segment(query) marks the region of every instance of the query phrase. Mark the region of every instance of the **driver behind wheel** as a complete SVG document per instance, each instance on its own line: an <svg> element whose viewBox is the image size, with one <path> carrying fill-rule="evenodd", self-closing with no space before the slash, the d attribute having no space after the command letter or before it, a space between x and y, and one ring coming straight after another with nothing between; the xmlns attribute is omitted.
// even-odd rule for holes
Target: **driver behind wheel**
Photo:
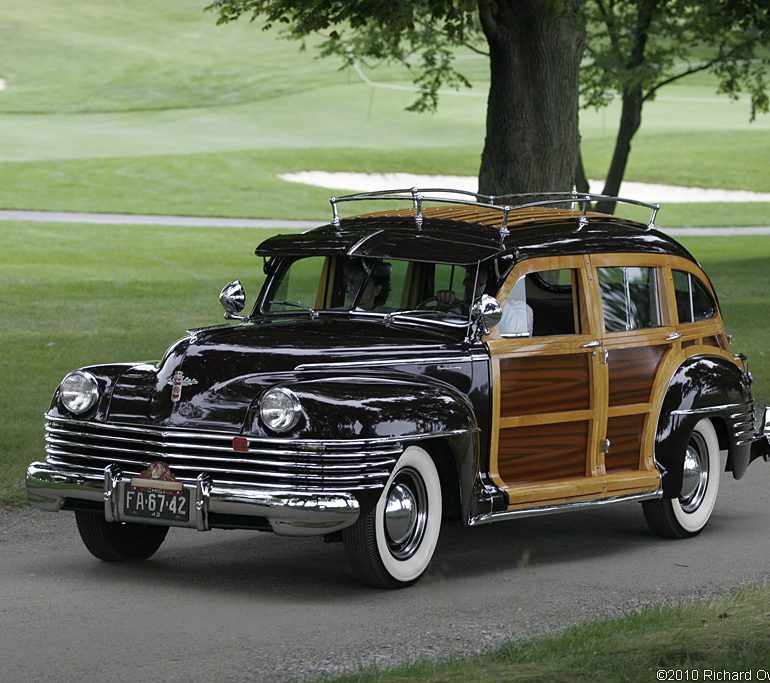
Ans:
<svg viewBox="0 0 770 683"><path fill-rule="evenodd" d="M344 262L343 267L344 282L347 295L351 306L357 311L376 311L386 303L391 289L391 265L386 262L377 262L372 265L365 263L363 259L354 258Z"/></svg>
<svg viewBox="0 0 770 683"><path fill-rule="evenodd" d="M456 312L465 312L470 304L485 293L490 274L490 268L488 264L483 264L479 267L477 279L474 268L468 268L465 276L463 280L463 284L465 291L465 297L462 299L457 298L453 290L441 290L437 291L435 297L439 305L442 310L449 310L456 309Z"/></svg>

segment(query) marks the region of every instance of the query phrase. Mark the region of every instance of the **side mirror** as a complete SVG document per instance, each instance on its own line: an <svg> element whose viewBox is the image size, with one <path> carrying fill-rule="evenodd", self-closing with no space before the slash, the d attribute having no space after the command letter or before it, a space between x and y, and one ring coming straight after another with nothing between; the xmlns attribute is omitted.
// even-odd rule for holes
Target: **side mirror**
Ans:
<svg viewBox="0 0 770 683"><path fill-rule="evenodd" d="M502 307L495 297L488 294L484 294L474 302L471 309L471 315L473 320L481 323L482 330L482 334L486 334L499 323L502 317Z"/></svg>
<svg viewBox="0 0 770 683"><path fill-rule="evenodd" d="M237 314L241 312L245 306L245 290L238 279L227 284L220 292L219 300L226 312L224 317L227 319L241 319Z"/></svg>

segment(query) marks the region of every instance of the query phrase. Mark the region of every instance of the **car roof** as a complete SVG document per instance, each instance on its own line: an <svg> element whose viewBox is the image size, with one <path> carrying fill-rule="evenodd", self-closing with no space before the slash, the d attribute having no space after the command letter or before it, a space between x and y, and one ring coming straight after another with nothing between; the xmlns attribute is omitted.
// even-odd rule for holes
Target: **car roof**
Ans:
<svg viewBox="0 0 770 683"><path fill-rule="evenodd" d="M362 214L330 223L300 234L277 235L262 242L256 250L259 256L284 256L331 255L387 258L469 265L510 253L518 260L540 256L617 252L640 252L670 254L695 260L685 248L666 235L639 222L602 213L537 206L510 209L506 221L499 207L464 205L425 207L420 210L421 221L417 220L417 209L399 209Z"/></svg>

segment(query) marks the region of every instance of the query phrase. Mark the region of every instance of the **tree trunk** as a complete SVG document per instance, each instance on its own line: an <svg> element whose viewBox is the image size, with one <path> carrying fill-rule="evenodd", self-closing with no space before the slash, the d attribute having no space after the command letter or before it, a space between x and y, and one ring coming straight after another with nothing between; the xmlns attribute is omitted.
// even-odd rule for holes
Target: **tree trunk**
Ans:
<svg viewBox="0 0 770 683"><path fill-rule="evenodd" d="M582 156L581 148L578 149L578 159L574 184L577 192L587 194L590 192L590 186L585 171Z"/></svg>
<svg viewBox="0 0 770 683"><path fill-rule="evenodd" d="M641 84L625 88L622 94L622 103L621 118L612 159L604 187L603 194L614 197L618 197L630 152L632 139L640 127L644 97ZM645 64L645 51L654 10L658 7L652 0L638 3L634 33L634 40L626 67L629 73L633 73ZM614 213L616 203L609 201L597 202L596 210L606 213Z"/></svg>
<svg viewBox="0 0 770 683"><path fill-rule="evenodd" d="M635 87L623 92L621 118L612 159L603 190L603 194L613 197L619 196L620 188L624 175L631 148L631 140L640 127L643 101L641 87ZM615 202L607 201L597 202L596 210L605 213L613 213L615 208Z"/></svg>
<svg viewBox="0 0 770 683"><path fill-rule="evenodd" d="M586 30L581 15L582 0L567 0L561 3L562 10L557 16L551 8L556 4L536 0L479 0L480 19L489 44L491 78L487 112L486 136L479 174L479 193L492 195L572 190L578 161L579 143L578 114L579 71Z"/></svg>

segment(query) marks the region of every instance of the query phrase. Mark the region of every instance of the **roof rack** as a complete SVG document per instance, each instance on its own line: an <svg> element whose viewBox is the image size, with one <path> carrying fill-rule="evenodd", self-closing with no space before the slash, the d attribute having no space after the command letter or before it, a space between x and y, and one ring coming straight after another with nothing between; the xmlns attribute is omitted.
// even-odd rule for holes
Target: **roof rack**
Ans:
<svg viewBox="0 0 770 683"><path fill-rule="evenodd" d="M660 208L660 204L640 201L632 199L599 194L573 192L552 192L513 194L494 196L484 196L491 204L502 199L513 204L512 209L516 209L535 206L545 206L567 202L582 205L582 212L579 223L578 230L587 224L587 211L591 202L597 201L628 204L647 208L651 210L651 215L647 226L648 230L654 229L656 216ZM543 199L532 201L533 197L542 197Z"/></svg>
<svg viewBox="0 0 770 683"><path fill-rule="evenodd" d="M330 197L333 216L332 224L335 228L341 225L337 204L346 202L376 200L397 201L411 201L415 210L415 220L418 230L422 228L423 218L422 207L424 202L444 203L496 209L502 211L502 222L500 227L501 241L509 234L508 221L510 212L515 209L570 203L583 206L577 229L581 230L588 223L587 212L592 202L601 201L630 204L647 208L652 212L647 228L652 230L660 205L636 200L599 194L571 192L553 192L495 195L487 195L448 188L414 188L394 189ZM506 201L503 205L497 204L501 201ZM440 193L431 195L426 193Z"/></svg>

